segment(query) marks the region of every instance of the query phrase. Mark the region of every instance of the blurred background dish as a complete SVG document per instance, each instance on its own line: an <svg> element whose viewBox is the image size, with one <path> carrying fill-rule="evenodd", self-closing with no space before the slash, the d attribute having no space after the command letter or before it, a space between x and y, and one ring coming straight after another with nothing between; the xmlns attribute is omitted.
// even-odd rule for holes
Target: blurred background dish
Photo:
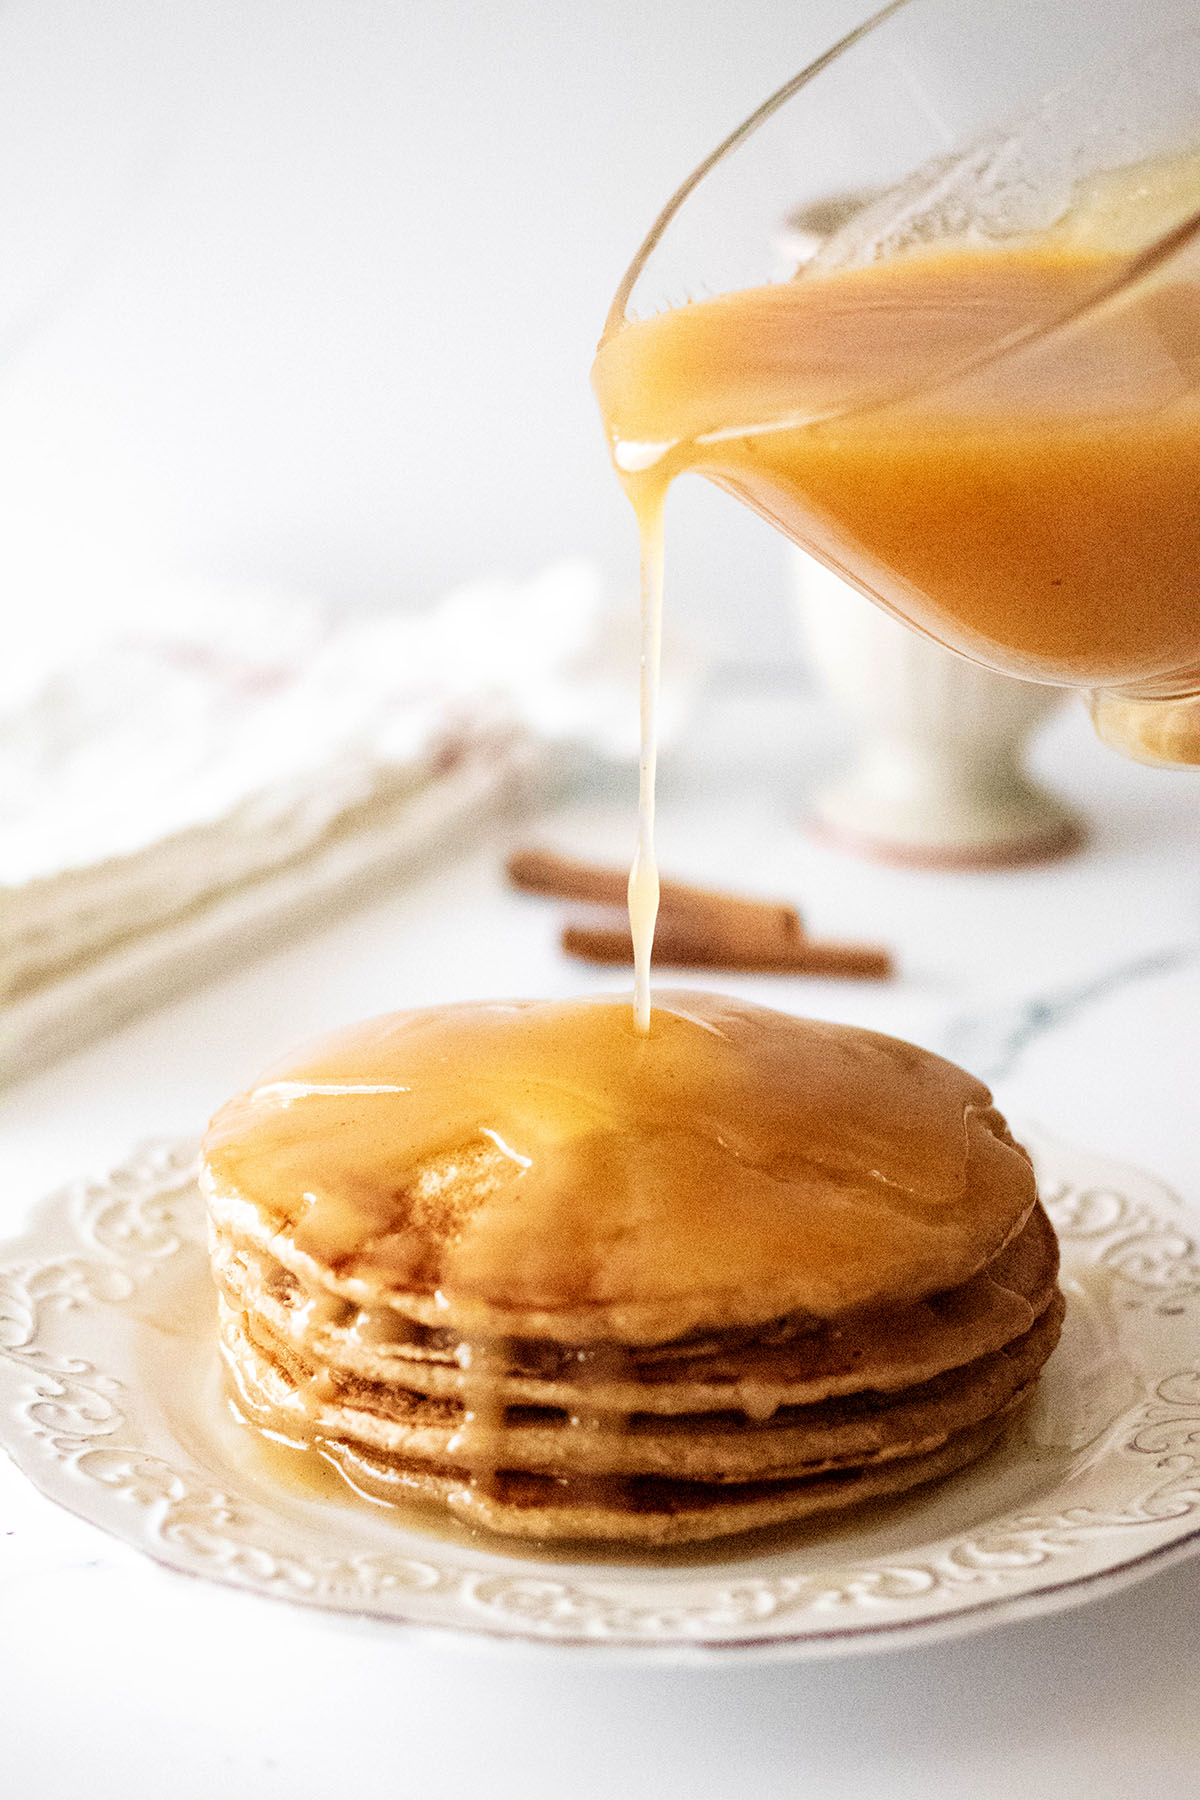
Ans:
<svg viewBox="0 0 1200 1800"><path fill-rule="evenodd" d="M902 624L798 548L793 554L799 625L813 668L853 721L856 737L850 770L820 789L812 801L811 823L827 840L853 852L927 868L985 868L1053 858L1079 846L1083 832L1077 813L1022 768L1029 738L1068 698L1064 690L1014 679L965 660Z"/></svg>

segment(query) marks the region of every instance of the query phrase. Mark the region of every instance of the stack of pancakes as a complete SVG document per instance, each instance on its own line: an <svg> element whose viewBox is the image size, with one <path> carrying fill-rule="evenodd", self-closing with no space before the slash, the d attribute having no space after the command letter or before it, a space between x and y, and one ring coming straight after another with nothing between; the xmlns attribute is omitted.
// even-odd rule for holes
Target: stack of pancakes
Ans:
<svg viewBox="0 0 1200 1800"><path fill-rule="evenodd" d="M611 1001L446 1009L374 1022L301 1058L217 1115L205 1156L222 1351L244 1416L270 1434L314 1448L371 1497L440 1504L467 1523L519 1538L671 1543L741 1532L899 1492L963 1466L993 1442L1054 1349L1062 1317L1054 1234L1037 1200L1031 1168L981 1086L955 1067L898 1041L693 994L668 996L655 1013L658 1046L626 1083L627 1007Z"/></svg>

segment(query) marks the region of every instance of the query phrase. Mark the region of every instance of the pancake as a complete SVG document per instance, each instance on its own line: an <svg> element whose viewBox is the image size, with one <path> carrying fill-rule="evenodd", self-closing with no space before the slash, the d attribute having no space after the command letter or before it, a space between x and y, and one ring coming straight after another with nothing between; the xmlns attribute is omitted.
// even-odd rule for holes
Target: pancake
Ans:
<svg viewBox="0 0 1200 1800"><path fill-rule="evenodd" d="M347 1446L331 1454L355 1486L375 1499L395 1500L404 1497L439 1503L464 1523L515 1538L553 1541L642 1544L658 1547L700 1542L790 1523L903 1492L950 1474L981 1456L996 1441L1022 1396L1018 1396L1003 1412L925 1455L868 1469L850 1469L779 1482L759 1481L728 1487L651 1478L613 1485L502 1472L485 1487L459 1476L436 1475Z"/></svg>
<svg viewBox="0 0 1200 1800"><path fill-rule="evenodd" d="M1023 1398L1024 1392L985 1422L948 1440L933 1452L868 1468L841 1469L791 1480L749 1482L728 1486L654 1478L605 1482L501 1471L483 1485L463 1472L433 1473L423 1466L347 1444L330 1444L325 1453L357 1489L369 1497L403 1506L406 1501L444 1508L465 1525L517 1539L585 1544L595 1542L663 1547L710 1540L781 1525L902 1493L943 1477L974 1461L994 1444Z"/></svg>
<svg viewBox="0 0 1200 1800"><path fill-rule="evenodd" d="M206 1142L207 1192L214 1219L307 1282L366 1306L378 1297L415 1322L471 1336L651 1344L803 1313L816 1318L914 1300L970 1280L1021 1227L1036 1201L1033 1174L982 1084L949 1062L895 1039L704 994L672 992L659 998L650 1037L639 1038L623 1000L485 1003L397 1014L342 1033L273 1072L216 1114Z"/></svg>
<svg viewBox="0 0 1200 1800"><path fill-rule="evenodd" d="M229 1364L237 1370L245 1412L267 1427L326 1443L352 1442L402 1459L486 1474L498 1469L557 1475L660 1475L700 1481L743 1481L888 1460L933 1450L954 1433L979 1423L1008 1402L1038 1372L1058 1337L1062 1304L1057 1294L1030 1331L998 1351L897 1394L860 1393L801 1407L782 1407L765 1423L734 1412L675 1415L587 1413L548 1408L506 1407L476 1432L462 1402L439 1400L382 1384L332 1379L222 1305L221 1339Z"/></svg>
<svg viewBox="0 0 1200 1800"><path fill-rule="evenodd" d="M756 1334L700 1343L647 1347L563 1346L529 1340L506 1342L503 1367L492 1366L491 1381L498 1402L579 1410L584 1397L591 1412L674 1414L735 1408L761 1420L784 1406L805 1404L856 1391L907 1388L1004 1346L1030 1328L1054 1294L1058 1265L1057 1242L1044 1210L1038 1206L1015 1240L969 1283L911 1306L850 1316L834 1323L780 1321ZM362 1312L348 1303L342 1321L328 1315L329 1296L315 1295L261 1254L213 1234L213 1270L226 1300L284 1346L329 1371L444 1399L460 1399L472 1380L457 1339L415 1345L402 1339L406 1321L397 1313Z"/></svg>
<svg viewBox="0 0 1200 1800"><path fill-rule="evenodd" d="M789 1017L741 1002L690 992L662 997L648 1039L635 1036L625 1000L488 1004L395 1015L343 1033L284 1065L217 1114L206 1141L204 1169L223 1354L243 1416L259 1428L319 1451L371 1496L436 1504L485 1529L525 1537L682 1542L799 1518L932 1480L980 1454L1036 1380L1062 1325L1055 1236L1037 1200L1032 1168L980 1082L932 1054L878 1034Z"/></svg>

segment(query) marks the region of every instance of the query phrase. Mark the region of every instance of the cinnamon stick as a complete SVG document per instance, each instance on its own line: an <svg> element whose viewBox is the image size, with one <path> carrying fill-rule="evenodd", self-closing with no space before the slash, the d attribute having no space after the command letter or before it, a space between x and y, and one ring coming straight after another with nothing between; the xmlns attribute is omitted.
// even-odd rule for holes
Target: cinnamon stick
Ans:
<svg viewBox="0 0 1200 1800"><path fill-rule="evenodd" d="M520 889L552 897L602 905L619 906L625 902L629 870L598 866L534 846L515 849L507 858L506 869L510 883Z"/></svg>
<svg viewBox="0 0 1200 1800"><path fill-rule="evenodd" d="M769 946L739 938L736 929L712 932L692 919L661 909L654 939L654 959L657 966L767 973L807 974L846 979L885 979L893 973L893 958L884 946L834 940L817 940L801 936ZM559 937L564 952L582 960L609 965L629 965L634 960L628 922L615 914L609 919L567 922Z"/></svg>
<svg viewBox="0 0 1200 1800"><path fill-rule="evenodd" d="M747 966L720 960L728 954L767 961L790 957L803 940L803 923L796 908L785 902L768 901L701 888L671 880L660 882L660 930L668 916L694 934L697 941L710 945L718 961L693 966ZM525 890L582 903L613 907L625 905L629 873L624 870L594 865L535 847L513 851L506 865L511 883Z"/></svg>

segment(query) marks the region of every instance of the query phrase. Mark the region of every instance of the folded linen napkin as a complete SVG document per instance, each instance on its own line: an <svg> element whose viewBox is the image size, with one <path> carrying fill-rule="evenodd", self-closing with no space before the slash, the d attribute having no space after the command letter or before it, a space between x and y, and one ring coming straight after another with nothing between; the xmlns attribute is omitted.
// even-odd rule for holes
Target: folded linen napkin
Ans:
<svg viewBox="0 0 1200 1800"><path fill-rule="evenodd" d="M32 696L0 717L0 1079L105 1028L222 962L266 928L272 933L368 871L405 862L460 837L465 820L486 815L549 744L579 744L618 757L636 750L634 619L608 605L594 570L572 562L526 582L490 580L459 590L426 612L350 616L261 592L196 589L162 609L170 626L125 636L60 669ZM684 661L664 696L667 733L686 705L696 668Z"/></svg>

